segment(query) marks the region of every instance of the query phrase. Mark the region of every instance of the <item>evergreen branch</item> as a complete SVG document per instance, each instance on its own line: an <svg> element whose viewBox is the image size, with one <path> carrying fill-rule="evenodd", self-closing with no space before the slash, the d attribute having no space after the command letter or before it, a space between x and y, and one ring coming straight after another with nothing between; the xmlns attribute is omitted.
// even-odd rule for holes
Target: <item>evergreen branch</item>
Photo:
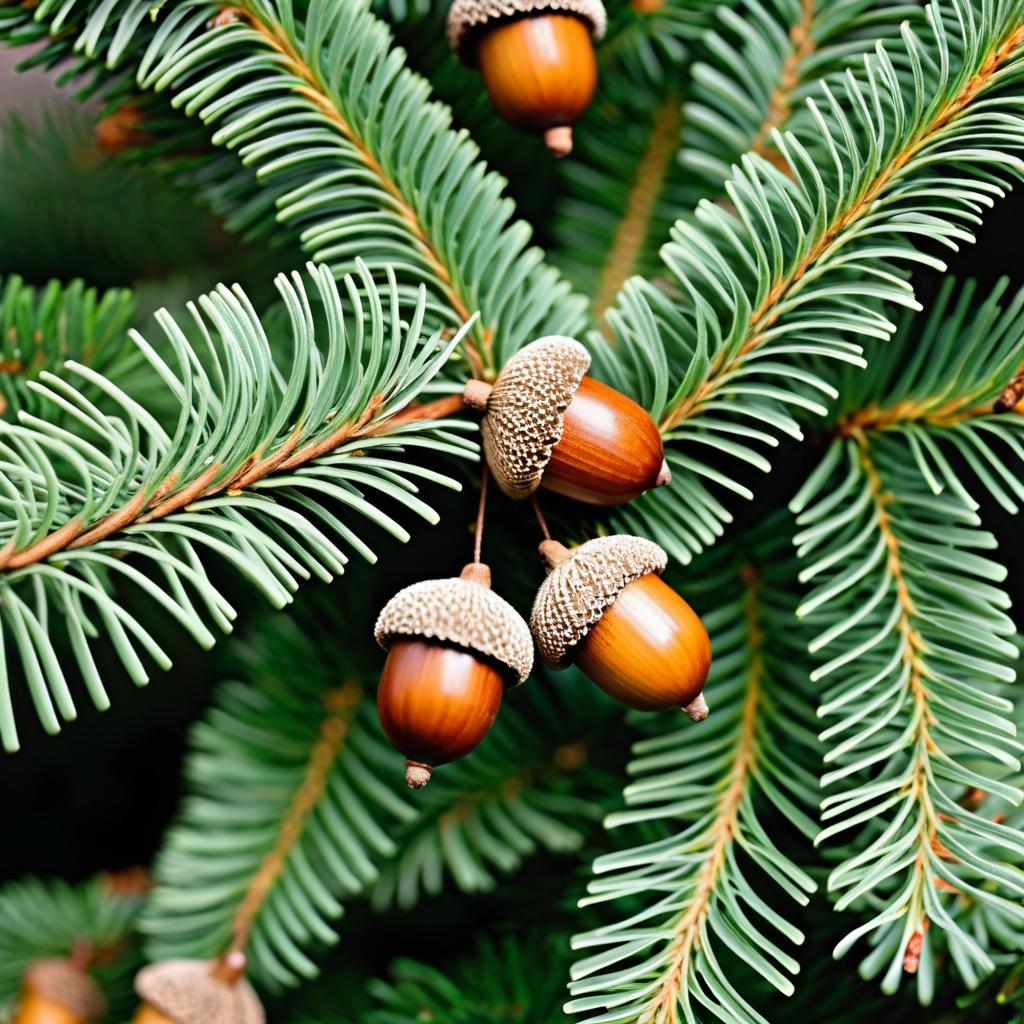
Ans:
<svg viewBox="0 0 1024 1024"><path fill-rule="evenodd" d="M844 70L855 67L882 40L897 41L902 20L920 25L923 7L903 0L825 0L751 0L734 9L725 5L702 41L703 59L693 67L693 92L687 103L680 161L699 180L699 198L725 200L723 186L746 152L752 152L776 164L783 173L790 173L787 163L773 141L774 132L792 127L792 116L801 113L806 99L816 96L823 80L838 83Z"/></svg>
<svg viewBox="0 0 1024 1024"><path fill-rule="evenodd" d="M607 703L584 701L585 681L570 681L568 694L532 680L529 715L507 706L484 745L470 758L446 768L412 807L396 755L385 742L371 704L356 683L337 684L339 668L351 663L351 643L323 653L324 622L309 630L284 618L266 621L244 651L255 681L223 683L209 715L195 727L186 772L190 792L156 866L157 886L142 923L151 956L217 956L229 949L246 949L255 983L275 990L317 976L315 951L337 941L337 922L350 900L369 895L380 908L395 902L404 909L441 890L447 870L462 891L477 892L494 886L494 869L508 875L539 847L563 853L581 848L586 825L600 819L600 808L587 795L604 780L600 768L589 763L586 777L579 770L588 756L577 737L590 735L612 716ZM308 635L318 638L315 652Z"/></svg>
<svg viewBox="0 0 1024 1024"><path fill-rule="evenodd" d="M137 366L139 359L126 352L124 342L134 311L134 299L126 289L112 289L101 294L78 279L65 286L53 280L40 291L26 284L19 276L0 278L0 416L10 418L23 409L38 414L38 406L26 385L27 380L37 378L42 371L56 368L67 359L83 362L99 372L125 371L122 360Z"/></svg>
<svg viewBox="0 0 1024 1024"><path fill-rule="evenodd" d="M574 948L609 947L575 965L566 1012L588 1013L587 1022L674 1022L694 1019L701 1007L724 1020L750 1022L763 1020L737 985L723 956L731 950L780 991L790 993L793 987L785 972L797 972L798 962L770 939L748 910L797 944L804 936L760 896L765 875L803 906L816 885L770 838L762 817L773 808L809 834L814 827L801 808L813 800L816 780L805 764L809 733L801 708L802 694L786 692L802 683L792 661L796 645L786 639L793 604L791 575L777 559L743 569L744 595L706 616L715 652L708 699L716 705L710 733L679 729L663 721L664 733L638 743L630 773L641 777L626 788L626 801L634 808L609 817L609 826L647 821L683 821L683 830L659 840L598 858L594 871L611 876L591 882L585 904L643 896L641 906L626 920L575 937ZM735 587L736 574L714 573L716 589ZM747 873L754 866L756 882Z"/></svg>
<svg viewBox="0 0 1024 1024"><path fill-rule="evenodd" d="M542 675L531 680L528 691L510 698L484 744L470 758L447 767L417 800L419 815L396 830L397 854L383 866L371 897L379 910L394 904L407 910L424 897L441 893L448 873L461 891L472 893L489 891L539 849L565 854L579 851L604 810L595 797L612 789L615 779L605 768L600 748L611 723L618 722L618 708L593 696L591 684L576 672L550 685Z"/></svg>
<svg viewBox="0 0 1024 1024"><path fill-rule="evenodd" d="M678 137L682 123L681 102L678 94L670 93L656 109L648 142L638 163L622 217L616 228L611 246L605 255L592 308L596 319L601 320L627 280L645 266L643 259L644 248L657 230L652 225L658 213L659 195L676 154Z"/></svg>
<svg viewBox="0 0 1024 1024"><path fill-rule="evenodd" d="M393 760L371 705L356 682L336 684L291 621L279 621L264 628L258 649L263 656L257 684L230 682L221 685L210 714L192 730L192 752L186 770L190 792L155 866L157 883L141 923L153 959L180 956L215 957L230 949L247 951L250 974L258 985L276 990L319 974L311 953L337 941L335 922L344 910L343 901L362 893L377 877L377 862L395 852L388 826L415 814L398 787L376 781ZM295 674L295 652L304 651L307 670Z"/></svg>
<svg viewBox="0 0 1024 1024"><path fill-rule="evenodd" d="M0 1012L11 1007L17 997L24 973L32 964L45 959L74 957L95 976L114 1011L127 1012L134 999L132 976L140 961L134 936L134 926L142 904L142 891L137 887L122 887L116 875L103 874L76 886L60 881L44 881L34 878L8 883L0 890Z"/></svg>
<svg viewBox="0 0 1024 1024"><path fill-rule="evenodd" d="M1007 296L1004 278L983 301L976 300L973 281L960 288L954 278L945 279L927 317L904 316L891 343L862 375L844 374L840 386L843 399L836 410L834 432L842 437L869 436L877 432L896 431L908 439L920 474L935 494L948 490L974 509L979 506L971 483L975 481L1009 513L1016 514L1024 497L1020 474L1024 453L1021 434L1024 420L1011 404L1024 359L1024 291ZM1011 403L1001 400L1010 391Z"/></svg>
<svg viewBox="0 0 1024 1024"><path fill-rule="evenodd" d="M503 937L500 941L486 936L475 942L470 953L444 969L403 957L392 964L389 980L371 980L368 989L379 1007L360 1017L361 1024L418 1024L425 1020L442 1021L446 1024L478 1024L483 1021L511 1024L540 1024L558 1019L562 991L560 966L564 965L566 944L563 936L530 933L524 938Z"/></svg>
<svg viewBox="0 0 1024 1024"><path fill-rule="evenodd" d="M300 22L289 0L252 0L226 8L198 0L161 10L156 26L140 17L139 0L73 0L72 5L41 0L34 17L61 32L78 18L75 46L96 61L104 57L109 65L138 64L138 84L143 90L172 91L174 105L216 127L215 142L235 150L257 173L253 181L272 190L282 224L301 226L301 242L317 263L328 263L338 276L351 270L358 250L374 271L393 265L403 288L427 285L431 323L458 328L477 307L483 316L466 337L466 355L473 373L489 376L518 348L541 333L575 333L582 326L583 304L528 245L529 228L511 220L511 203L500 196L504 181L475 162L476 148L464 135L449 130L450 112L440 104L427 102L427 83L402 66L404 56L363 0L340 6L328 0L314 0ZM288 146L282 151L281 132L286 126Z"/></svg>
<svg viewBox="0 0 1024 1024"><path fill-rule="evenodd" d="M426 297L422 288L415 309L403 311L394 274L382 295L362 264L357 278L343 279L348 306L326 268L309 268L319 306L312 304L299 275L276 280L290 318L292 349L276 365L265 330L240 289L221 288L190 309L202 346L194 348L166 312L157 316L179 368L175 370L138 334L134 338L153 371L179 403L176 425L169 431L118 386L82 364L69 363L69 370L118 407L119 415L105 414L71 383L48 373L29 387L69 418L69 427L23 414L19 426L0 422L0 462L6 471L0 491L0 623L14 644L0 660L0 734L6 747L17 748L7 663L20 659L38 715L51 733L76 713L62 663L76 661L97 707L108 704L90 649L90 639L108 634L132 678L141 685L149 679L136 644L165 668L171 662L149 631L113 595L127 584L138 587L206 647L215 643L206 618L227 631L236 612L205 573L210 554L221 557L247 577L277 606L287 603L303 578L331 579L347 562L341 539L372 561L375 554L333 510L358 514L403 541L408 531L367 496L367 492L434 523L437 514L417 496L419 479L458 489L456 480L401 458L403 450L424 447L455 455L472 454L474 444L443 430L450 399L408 408L439 371L470 325L444 343L422 334ZM72 656L59 656L49 636L51 614L66 625ZM326 344L319 346L315 318L323 317Z"/></svg>
<svg viewBox="0 0 1024 1024"><path fill-rule="evenodd" d="M953 248L971 238L968 228L1023 169L1018 156L1024 133L1014 88L1024 60L1021 6L1016 0L983 5L984 16L967 0L929 7L927 39L904 27L898 54L892 57L882 45L864 59L864 72L819 85L818 100L808 100L807 130L773 135L790 173L755 155L746 156L726 187L734 212L703 202L693 223L679 222L662 253L674 295L634 278L608 317L620 346L602 360L662 422L674 484L642 498L617 522L653 537L686 558L719 535L730 514L703 486L704 479L748 497L751 492L732 475L706 465L700 453L710 447L764 471L770 467L759 448L778 444L778 434L802 435L790 408L819 415L826 411L818 396L836 398L836 389L819 371L824 359L864 365L859 339L887 339L894 329L882 305L916 306L903 266L913 263L942 264L918 249L918 234ZM667 524L697 523L690 535L675 535Z"/></svg>
<svg viewBox="0 0 1024 1024"><path fill-rule="evenodd" d="M819 716L833 720L821 737L829 746L824 787L841 787L824 799L821 843L857 829L828 883L840 909L866 905L874 915L840 942L835 955L843 955L862 935L871 934L873 947L862 968L868 973L884 973L884 989L895 990L903 973L917 973L923 956L928 961L925 994L930 990L935 929L940 929L956 966L970 985L993 969L992 946L1024 924L1020 835L969 808L963 797L977 786L1015 805L1024 795L1009 773L1020 773L1020 745L1006 716L1014 707L1002 693L1015 676L1008 663L1017 656L1006 596L994 585L1006 577L1004 568L973 552L995 547L994 537L977 529L980 520L957 496L933 495L909 455L907 439L895 431L836 441L793 503L802 531L795 539L805 566L800 577L817 585L797 612L818 630L810 651L827 658L814 672L813 681L836 680L824 694ZM961 896L981 902L1000 925L985 936L957 919L954 906Z"/></svg>

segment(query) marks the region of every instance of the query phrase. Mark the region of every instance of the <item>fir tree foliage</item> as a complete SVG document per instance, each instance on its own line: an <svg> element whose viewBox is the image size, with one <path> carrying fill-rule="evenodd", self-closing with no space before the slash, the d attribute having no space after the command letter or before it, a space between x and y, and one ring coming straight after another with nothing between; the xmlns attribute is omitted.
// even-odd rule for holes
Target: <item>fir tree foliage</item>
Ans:
<svg viewBox="0 0 1024 1024"><path fill-rule="evenodd" d="M1020 416L991 410L1024 361L1024 299L943 292L927 318L898 315L920 309L910 274L960 246L1022 172L1023 0L946 0L928 5L746 1L721 5L615 6L602 66L607 82L566 174L572 196L555 228L561 262L601 313L628 274L592 347L597 372L637 397L661 424L674 482L597 524L654 538L681 564L716 543L780 440L829 430L787 519L727 546L684 579L713 635L712 718L697 731L663 715L641 729L624 797L583 902L605 923L581 917L567 1010L587 1022L761 1021L774 992L822 991L821 956L803 938L819 921L808 901L834 900L837 956L867 938L860 971L891 993L912 973L920 1002L935 999L941 974L1012 999L1013 961L1024 945L1020 749L1009 696L1016 653L1003 568L980 518L989 500L1014 513L1022 501ZM281 607L305 578L332 579L353 551L373 560L366 527L406 539L405 516L436 520L420 485L460 486L429 455L475 457L475 447L448 418L466 372L490 378L515 350L543 333L584 330L587 303L545 262L493 173L364 0L248 0L226 7L203 0L43 0L0 8L0 39L44 43L33 63L62 66L112 103L140 92L167 130L140 158L199 139L184 177L236 229L298 245L315 261L306 276L279 277L280 306L258 314L241 289L220 287L192 308L189 324L161 315L162 340L134 338L145 365L176 403L169 419L73 347L63 372L42 366L0 428L0 739L18 746L10 687L22 678L48 730L75 715L69 676L78 671L99 707L108 702L93 646L108 642L137 683L170 659L137 607L147 598L207 647L236 613L210 563L225 562ZM366 669L296 677L294 663L323 664L288 627L261 627L281 648L247 679L226 682L193 734L186 801L164 849L143 925L152 955L210 956L244 946L256 985L271 993L313 977L346 906L358 899L401 910L450 887L478 893L521 868L535 850L588 853L611 782L589 762L620 720L535 678L536 701L507 707L489 741L413 804L364 695ZM555 1014L548 986L526 985L534 954L511 940L452 973L407 960L373 990L381 1005L371 1024L500 1016L542 1024ZM88 338L98 307L74 286L36 296L14 283L7 324L43 324L43 339ZM397 20L440 15L438 4L382 0L373 9ZM597 133L619 130L625 95L657 112L602 146ZM9 927L12 963L30 963L43 949ZM44 912L56 922L73 919L64 895ZM637 186L600 199L613 176ZM70 334L53 325L54 308L67 311ZM798 563L779 548L795 532Z"/></svg>
<svg viewBox="0 0 1024 1024"><path fill-rule="evenodd" d="M641 498L614 520L621 528L653 537L683 562L719 537L732 516L713 489L751 497L751 488L734 478L744 466L767 472L770 466L763 449L775 447L780 436L802 437L800 417L823 414L837 391L821 361L864 365L864 348L888 339L896 327L883 304L915 308L917 304L905 270L914 265L943 267L931 249L972 241L971 227L1020 174L1021 128L1015 89L1023 65L1021 6L1014 2L973 5L957 2L928 7L927 26L919 35L905 27L898 42L863 56L862 67L808 101L810 114L801 133L772 134L787 171L755 153L745 156L724 188L733 210L702 201L692 223L678 222L662 252L671 295L642 278L629 281L608 317L618 346L600 349L605 374L626 382L662 425L673 483ZM712 451L733 457L735 470L726 473L703 454Z"/></svg>
<svg viewBox="0 0 1024 1024"><path fill-rule="evenodd" d="M39 718L49 732L76 715L68 674L76 666L94 703L102 709L109 702L92 650L98 637L109 639L133 681L142 686L149 678L143 655L167 669L171 660L155 634L125 606L123 591L137 588L205 647L215 642L210 626L230 631L236 610L205 569L211 557L222 559L280 608L305 578L328 580L342 571L350 555L338 543L372 561L377 555L350 522L355 518L404 542L410 534L384 505L434 522L437 513L417 495L423 483L459 488L456 479L410 460L408 453L424 449L472 457L475 444L437 422L390 423L436 375L470 325L447 341L424 333L425 290L405 320L395 277L381 293L363 265L339 285L323 267L308 269L309 289L298 274L276 281L290 318L290 346L272 345L241 289L220 288L191 308L195 345L169 315L159 316L168 358L136 333L133 340L179 406L175 422L166 428L118 385L82 363L69 361L67 378L46 372L27 386L69 421L21 413L18 424L0 422L0 459L7 469L0 492L3 514L0 686L0 735L9 750L18 746L10 691L12 658L20 662ZM46 624L60 617L67 632L68 650L59 654ZM98 389L119 411L109 415L89 399L84 387Z"/></svg>
<svg viewBox="0 0 1024 1024"><path fill-rule="evenodd" d="M117 874L104 874L74 886L58 880L27 879L0 887L0 1014L11 1009L17 997L25 970L40 959L78 957L100 985L114 1012L126 1011L132 1000L132 975L141 962L134 926L142 905L142 891L134 884L123 885Z"/></svg>
<svg viewBox="0 0 1024 1024"><path fill-rule="evenodd" d="M232 947L248 951L250 977L270 991L293 986L318 974L317 954L337 941L338 922L350 902L369 897L379 912L395 905L403 910L453 884L468 893L487 891L539 849L572 854L599 825L602 807L588 794L601 790L601 768L586 745L616 711L605 702L587 703L584 681L577 678L563 694L534 680L524 702L507 707L476 757L447 767L414 804L404 783L401 758L387 745L378 723L363 666L339 645L325 661L295 621L278 617L260 622L260 639L238 652L251 664L250 679L222 683L209 713L193 730L185 775L188 793L155 869L157 885L141 923L150 957L213 957ZM295 664L307 666L299 682L293 674Z"/></svg>
<svg viewBox="0 0 1024 1024"><path fill-rule="evenodd" d="M723 594L735 595L725 604L702 612L716 654L705 693L713 711L701 731L684 727L677 713L664 713L650 736L635 743L625 795L626 808L610 815L605 824L614 829L652 822L664 824L664 834L598 857L583 905L622 904L627 916L574 937L573 947L586 955L573 966L568 1010L587 1022L694 1020L708 1013L725 1020L751 1022L763 1020L752 1004L749 976L736 977L736 961L784 993L792 993L803 933L792 921L792 908L805 906L817 887L812 877L776 844L773 818L780 813L803 833L808 859L815 826L811 813L817 795L816 750L807 679L798 668L805 638L791 627L798 593L794 561L779 545L787 523L776 516L768 539L753 543L747 553L716 554L701 574L706 601ZM778 905L771 889L782 895L787 905Z"/></svg>
<svg viewBox="0 0 1024 1024"><path fill-rule="evenodd" d="M1018 651L1004 583L1007 569L987 555L998 543L982 526L977 503L961 481L974 475L983 488L1014 510L1005 481L1020 477L1021 417L992 413L993 402L1024 361L1024 322L1020 292L1003 305L1004 284L979 303L968 285L957 297L949 280L921 325L905 321L891 348L848 393L847 405L870 396L870 405L848 411L836 422L839 434L795 500L802 580L814 586L797 613L816 633L809 647L819 662L810 678L822 687L819 710L826 747L820 843L839 846L842 858L828 879L838 909L868 909L868 919L837 945L837 956L866 934L873 944L861 971L884 976L884 987L894 989L910 964L923 1002L931 999L937 951L945 949L970 988L993 971L1000 950L1020 951L1024 940L1024 849L1019 830L1002 819L1024 798L1017 730L1010 696Z"/></svg>
<svg viewBox="0 0 1024 1024"><path fill-rule="evenodd" d="M86 364L98 373L110 373L116 366L119 372L124 370L124 341L134 313L134 300L129 290L113 289L101 293L79 280L64 286L55 280L40 288L30 286L17 275L0 281L0 414L10 421L22 410L38 411L39 401L26 384L46 370L58 370L65 360L71 359ZM137 363L137 357L128 356L129 361Z"/></svg>

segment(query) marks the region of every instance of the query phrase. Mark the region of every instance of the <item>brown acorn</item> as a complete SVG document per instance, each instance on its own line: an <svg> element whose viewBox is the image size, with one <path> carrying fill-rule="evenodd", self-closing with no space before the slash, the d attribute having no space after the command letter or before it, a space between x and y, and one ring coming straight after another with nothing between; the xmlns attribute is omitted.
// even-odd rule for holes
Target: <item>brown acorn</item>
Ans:
<svg viewBox="0 0 1024 1024"><path fill-rule="evenodd" d="M106 1002L95 980L74 959L47 959L36 962L25 972L11 1024L90 1024L100 1019L106 1011Z"/></svg>
<svg viewBox="0 0 1024 1024"><path fill-rule="evenodd" d="M265 1013L256 993L243 977L246 961L245 954L237 950L216 961L196 959L176 959L157 962L142 969L135 977L136 992L142 1001L133 1019L133 1024L265 1024Z"/></svg>
<svg viewBox="0 0 1024 1024"><path fill-rule="evenodd" d="M565 157L572 149L572 125L582 116L592 100L597 82L597 69L593 43L605 32L606 16L601 0L455 0L448 13L448 37L460 60L470 66L479 66L488 94L500 114L518 129L542 134L547 147L557 157Z"/></svg>
<svg viewBox="0 0 1024 1024"><path fill-rule="evenodd" d="M702 692L709 670L711 657L710 642L702 622L689 605L659 578L667 563L667 554L657 545L641 538L619 535L594 539L570 550L556 541L543 541L540 550L552 569L537 594L531 617L531 629L544 661L556 669L574 663L613 698L641 711L681 707L694 721L703 720L709 712Z"/></svg>
<svg viewBox="0 0 1024 1024"><path fill-rule="evenodd" d="M529 497L539 486L587 503L606 506L626 503L652 487L666 484L671 480L659 429L644 408L612 388L585 375L591 360L584 346L570 338L552 335L529 344L509 360L493 386L478 380L468 381L463 396L465 403L484 412L481 428L484 451L491 472L505 494L517 500Z"/></svg>
<svg viewBox="0 0 1024 1024"><path fill-rule="evenodd" d="M383 607L374 630L378 643L389 652L378 690L378 713L383 728L392 744L407 758L406 781L411 788L421 788L429 782L432 767L464 757L479 744L495 721L506 685L526 680L533 665L533 645L527 624L511 606L490 589L491 575L487 565L477 562L466 566L458 578L422 581L400 591Z"/></svg>

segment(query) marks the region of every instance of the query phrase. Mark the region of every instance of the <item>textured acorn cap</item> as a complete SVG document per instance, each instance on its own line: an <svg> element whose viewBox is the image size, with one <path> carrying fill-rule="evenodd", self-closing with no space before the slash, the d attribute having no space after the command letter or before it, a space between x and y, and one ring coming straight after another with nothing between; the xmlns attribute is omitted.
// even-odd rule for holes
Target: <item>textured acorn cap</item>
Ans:
<svg viewBox="0 0 1024 1024"><path fill-rule="evenodd" d="M570 650L579 643L626 586L649 573L661 573L667 565L667 554L661 547L646 539L625 535L616 535L594 539L566 552L552 569L537 593L531 616L531 630L544 661L556 668L566 667Z"/></svg>
<svg viewBox="0 0 1024 1024"><path fill-rule="evenodd" d="M555 446L562 437L565 413L590 365L590 355L580 343L568 337L550 336L532 342L512 357L501 372L488 398L481 428L484 452L490 469L501 490L512 499L527 499L537 488Z"/></svg>
<svg viewBox="0 0 1024 1024"><path fill-rule="evenodd" d="M477 32L489 23L500 20L508 20L520 15L539 14L545 12L571 14L576 15L589 24L594 41L601 39L605 33L607 20L602 0L454 0L448 14L447 25L448 39L454 51L464 63L471 64L475 62L473 39Z"/></svg>
<svg viewBox="0 0 1024 1024"><path fill-rule="evenodd" d="M142 969L135 977L135 988L139 997L178 1024L265 1024L265 1013L257 995L249 983L242 978L232 981L219 976L215 962L198 959L173 959L152 964Z"/></svg>
<svg viewBox="0 0 1024 1024"><path fill-rule="evenodd" d="M99 1020L106 1011L106 1001L96 981L80 967L68 959L46 959L34 963L25 973L23 984L25 990L63 1007L73 1015L85 1021Z"/></svg>
<svg viewBox="0 0 1024 1024"><path fill-rule="evenodd" d="M519 684L526 680L533 667L533 644L528 626L511 605L491 590L487 584L474 580L481 566L467 566L461 577L422 581L411 585L398 592L382 609L375 626L375 639L386 650L397 637L422 637L447 642L493 658L507 668Z"/></svg>

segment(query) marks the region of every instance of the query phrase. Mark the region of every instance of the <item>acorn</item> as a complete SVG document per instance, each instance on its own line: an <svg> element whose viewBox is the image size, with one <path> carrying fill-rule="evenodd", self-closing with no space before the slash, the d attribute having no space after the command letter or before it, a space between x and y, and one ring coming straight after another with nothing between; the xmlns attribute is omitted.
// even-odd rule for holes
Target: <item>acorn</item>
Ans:
<svg viewBox="0 0 1024 1024"><path fill-rule="evenodd" d="M45 959L34 963L25 973L16 1006L13 1013L12 1024L90 1024L100 1019L106 1011L106 1002L95 980L73 959Z"/></svg>
<svg viewBox="0 0 1024 1024"><path fill-rule="evenodd" d="M695 722L707 718L708 710L702 691L709 672L711 657L710 641L703 623L686 601L659 578L668 561L665 551L649 540L623 535L593 539L571 550L556 541L546 540L539 547L551 570L536 596L531 617L531 629L544 662L557 669L573 663L612 697L637 710L683 709Z"/></svg>
<svg viewBox="0 0 1024 1024"><path fill-rule="evenodd" d="M572 149L572 125L582 116L592 100L597 82L597 68L593 44L603 36L607 18L601 0L455 0L449 11L447 26L450 44L462 62L470 67L479 66L488 94L500 114L515 127L528 132L541 134L549 150L557 157L565 157Z"/></svg>
<svg viewBox="0 0 1024 1024"><path fill-rule="evenodd" d="M608 506L626 503L650 488L667 484L671 478L659 429L647 411L613 388L586 376L591 356L579 342L564 336L548 336L528 344L508 361L493 386L481 380L470 380L464 389L463 402L485 413L481 425L484 452L490 470L503 492L514 499L528 498L539 486L589 504Z"/></svg>
<svg viewBox="0 0 1024 1024"><path fill-rule="evenodd" d="M245 953L236 950L215 961L196 959L175 959L158 962L143 968L135 977L136 992L142 1001L133 1019L133 1024L265 1024L265 1013L256 992L243 977L246 961Z"/></svg>
<svg viewBox="0 0 1024 1024"><path fill-rule="evenodd" d="M388 654L378 690L378 713L383 728L392 744L406 757L406 783L412 788L421 788L429 782L432 768L466 756L482 741L496 718L506 685L524 682L533 666L533 645L528 626L515 610L490 589L491 573L486 564L473 563L465 567L459 577L418 582L400 591L382 609L375 627L375 638Z"/></svg>

